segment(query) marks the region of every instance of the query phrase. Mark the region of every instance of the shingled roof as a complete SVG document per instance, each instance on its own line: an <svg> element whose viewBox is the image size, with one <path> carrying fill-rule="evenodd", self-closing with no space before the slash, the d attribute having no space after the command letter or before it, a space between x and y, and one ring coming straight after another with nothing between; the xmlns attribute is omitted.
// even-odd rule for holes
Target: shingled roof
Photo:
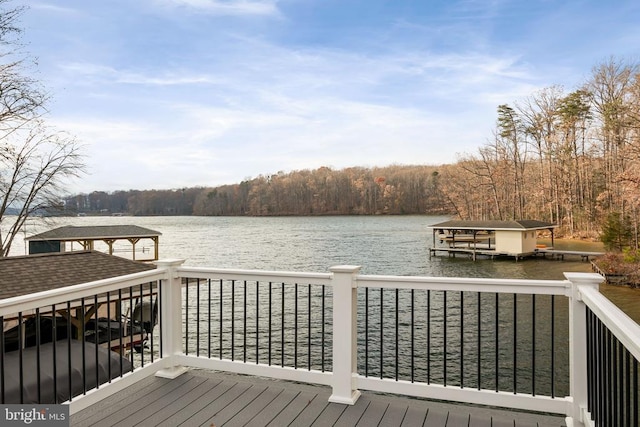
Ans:
<svg viewBox="0 0 640 427"><path fill-rule="evenodd" d="M0 299L22 295L114 277L155 269L155 265L137 262L95 251L77 251L75 252L53 253L25 256L0 258Z"/></svg>
<svg viewBox="0 0 640 427"><path fill-rule="evenodd" d="M160 236L160 232L134 225L107 225L105 226L67 226L61 227L51 230L26 238L27 241L44 241L49 240L64 241L108 239L137 238L148 238Z"/></svg>
<svg viewBox="0 0 640 427"><path fill-rule="evenodd" d="M502 221L498 220L478 221L455 220L451 220L440 223L431 225L430 227L436 229L470 230L488 230L492 231L499 230L534 230L555 228L556 224L535 220L520 220Z"/></svg>

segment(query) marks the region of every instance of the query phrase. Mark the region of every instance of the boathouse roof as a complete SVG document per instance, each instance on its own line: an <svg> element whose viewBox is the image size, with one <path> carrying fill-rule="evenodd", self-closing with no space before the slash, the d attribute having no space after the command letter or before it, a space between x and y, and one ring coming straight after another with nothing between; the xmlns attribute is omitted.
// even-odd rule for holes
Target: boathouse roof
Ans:
<svg viewBox="0 0 640 427"><path fill-rule="evenodd" d="M32 293L130 274L155 269L155 265L133 261L96 251L77 251L73 252L52 253L24 256L0 258L0 299L8 298Z"/></svg>
<svg viewBox="0 0 640 427"><path fill-rule="evenodd" d="M60 241L91 240L110 239L141 238L149 238L161 236L160 232L134 225L106 225L104 226L65 226L54 229L26 238L27 241L47 241L51 240Z"/></svg>
<svg viewBox="0 0 640 427"><path fill-rule="evenodd" d="M429 227L436 229L469 230L487 230L491 231L500 230L508 230L521 231L547 229L551 229L557 227L555 224L536 220L512 220L508 221L494 220L478 221L456 220L452 220L432 225Z"/></svg>

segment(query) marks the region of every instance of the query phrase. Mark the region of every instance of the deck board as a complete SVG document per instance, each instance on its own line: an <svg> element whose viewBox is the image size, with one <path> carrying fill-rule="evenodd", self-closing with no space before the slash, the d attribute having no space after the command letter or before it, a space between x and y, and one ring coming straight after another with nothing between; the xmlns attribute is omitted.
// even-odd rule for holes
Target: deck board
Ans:
<svg viewBox="0 0 640 427"><path fill-rule="evenodd" d="M193 369L175 379L149 377L94 405L71 416L71 426L173 426L182 425L190 427L200 425L208 427L263 426L344 426L415 427L507 427L558 427L565 426L563 417L552 416L453 404L364 391L355 405L346 405L328 402L331 391L328 387L265 379L220 372Z"/></svg>
<svg viewBox="0 0 640 427"><path fill-rule="evenodd" d="M298 391L294 391L285 389L258 414L245 425L248 427L263 427L271 422L288 406L292 403L292 401L301 393Z"/></svg>
<svg viewBox="0 0 640 427"><path fill-rule="evenodd" d="M373 400L368 406L366 411L360 419L356 425L357 426L365 427L374 426L378 426L384 415L389 405L390 404L383 401Z"/></svg>
<svg viewBox="0 0 640 427"><path fill-rule="evenodd" d="M424 408L420 408L413 406L409 406L402 421L401 427L411 427L416 426L418 427L423 426L425 421L428 414L428 409Z"/></svg>
<svg viewBox="0 0 640 427"><path fill-rule="evenodd" d="M301 392L293 401L267 425L271 427L275 427L288 426L304 409L308 405L317 397L317 394L306 392Z"/></svg>
<svg viewBox="0 0 640 427"><path fill-rule="evenodd" d="M336 422L335 427L352 427L357 424L360 419L363 415L367 408L370 403L370 399L366 396L362 396L356 403L355 405L348 405L340 419Z"/></svg>
<svg viewBox="0 0 640 427"><path fill-rule="evenodd" d="M313 427L329 425L334 425L337 421L342 415L347 408L347 405L333 404L328 404L313 424L310 425Z"/></svg>
<svg viewBox="0 0 640 427"><path fill-rule="evenodd" d="M195 413L197 413L223 394L231 387L231 383L222 381L218 382L213 382L214 386L210 387L208 391L185 406L168 418L157 424L157 426L168 427L173 427L182 424Z"/></svg>
<svg viewBox="0 0 640 427"><path fill-rule="evenodd" d="M238 398L250 388L251 388L251 384L242 383L238 383L233 385L220 396L202 409L186 420L182 425L189 426L194 426L203 425L213 419L216 414L217 414Z"/></svg>
<svg viewBox="0 0 640 427"><path fill-rule="evenodd" d="M408 405L402 405L394 404L389 406L379 424L379 427L393 427L400 426L402 423L406 413L407 413Z"/></svg>

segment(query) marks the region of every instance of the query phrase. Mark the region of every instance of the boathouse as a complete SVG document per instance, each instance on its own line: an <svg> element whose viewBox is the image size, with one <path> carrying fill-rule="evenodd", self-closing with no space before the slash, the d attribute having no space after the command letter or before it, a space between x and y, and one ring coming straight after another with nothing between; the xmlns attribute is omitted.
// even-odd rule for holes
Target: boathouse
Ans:
<svg viewBox="0 0 640 427"><path fill-rule="evenodd" d="M491 256L511 256L517 259L536 254L538 232L542 230L550 231L553 246L555 224L534 220L523 220L501 221L496 220L482 221L452 220L432 225L433 243L429 253L434 255L438 252L445 252L449 254L462 253L472 254L474 260L477 254Z"/></svg>
<svg viewBox="0 0 640 427"><path fill-rule="evenodd" d="M141 241L146 240L152 243L151 258L145 258L144 261L154 261L159 259L159 240L160 232L134 225L108 225L106 226L66 226L54 229L26 238L29 243L29 254L74 251L73 243L79 243L82 251L95 250L95 242L103 242L106 246L106 252L111 255L122 250L114 248L115 243L119 241L126 241L131 245L131 249L121 249L132 254L132 259L136 261L136 245ZM144 246L142 252L147 252Z"/></svg>

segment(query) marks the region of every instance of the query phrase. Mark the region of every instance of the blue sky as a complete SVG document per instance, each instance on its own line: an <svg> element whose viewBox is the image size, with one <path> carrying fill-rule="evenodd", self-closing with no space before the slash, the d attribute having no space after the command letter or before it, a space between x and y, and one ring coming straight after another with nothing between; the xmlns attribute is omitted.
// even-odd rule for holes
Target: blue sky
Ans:
<svg viewBox="0 0 640 427"><path fill-rule="evenodd" d="M319 167L382 166L393 164L438 164L454 162L458 154L473 152L491 137L498 105L524 99L545 86L560 85L571 92L589 76L592 67L612 56L635 61L640 53L640 1L625 1L382 0L34 0L22 18L26 51L38 59L37 77L53 96L48 119L52 124L77 136L85 146L89 174L68 188L73 192L127 189L160 189L231 184L256 175Z"/></svg>

